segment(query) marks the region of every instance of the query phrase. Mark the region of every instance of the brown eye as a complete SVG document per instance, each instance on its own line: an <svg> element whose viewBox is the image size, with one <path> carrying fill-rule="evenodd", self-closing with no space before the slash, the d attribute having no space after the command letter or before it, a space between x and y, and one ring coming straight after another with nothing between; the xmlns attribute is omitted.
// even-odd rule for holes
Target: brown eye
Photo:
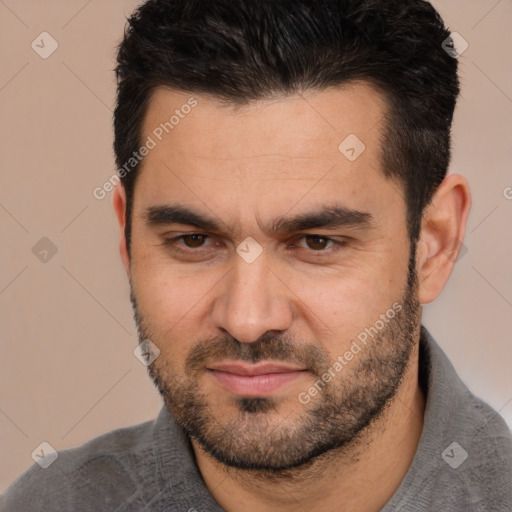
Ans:
<svg viewBox="0 0 512 512"><path fill-rule="evenodd" d="M192 248L197 248L202 246L204 242L207 237L207 235L199 234L191 234L189 235L183 235L180 237L183 241L185 245L186 246Z"/></svg>
<svg viewBox="0 0 512 512"><path fill-rule="evenodd" d="M326 249L326 244L333 241L329 238L316 235L305 235L304 238L307 242L308 248L309 248L315 251L321 251Z"/></svg>

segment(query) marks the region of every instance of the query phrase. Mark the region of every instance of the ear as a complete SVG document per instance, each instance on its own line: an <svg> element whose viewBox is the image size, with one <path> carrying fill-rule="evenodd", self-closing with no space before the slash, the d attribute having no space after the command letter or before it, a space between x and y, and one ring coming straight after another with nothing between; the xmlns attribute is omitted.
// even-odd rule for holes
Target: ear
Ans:
<svg viewBox="0 0 512 512"><path fill-rule="evenodd" d="M119 248L122 261L128 276L130 276L130 257L128 252L125 234L126 218L126 194L123 185L119 181L113 191L112 199L112 203L120 228L120 239Z"/></svg>
<svg viewBox="0 0 512 512"><path fill-rule="evenodd" d="M462 175L452 174L446 177L435 192L432 201L426 209L423 215L420 236L417 249L417 268L419 280L419 300L421 304L426 304L431 302L439 296L452 272L461 248L465 233L467 220L471 206L471 196L467 180Z"/></svg>

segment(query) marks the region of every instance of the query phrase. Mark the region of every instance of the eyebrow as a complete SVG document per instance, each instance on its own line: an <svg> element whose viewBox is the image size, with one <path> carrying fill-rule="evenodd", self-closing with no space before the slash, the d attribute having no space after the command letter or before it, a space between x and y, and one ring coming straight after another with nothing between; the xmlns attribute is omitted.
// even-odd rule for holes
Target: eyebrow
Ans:
<svg viewBox="0 0 512 512"><path fill-rule="evenodd" d="M297 231L319 228L329 229L341 227L365 229L371 229L373 216L369 213L351 209L341 205L336 204L331 206L327 206L298 214L292 217L281 217L270 222L263 230L266 234L287 234ZM179 224L193 226L201 230L221 233L227 229L213 217L180 204L170 204L161 206L152 206L147 208L144 215L146 222L149 226L155 226L171 224Z"/></svg>

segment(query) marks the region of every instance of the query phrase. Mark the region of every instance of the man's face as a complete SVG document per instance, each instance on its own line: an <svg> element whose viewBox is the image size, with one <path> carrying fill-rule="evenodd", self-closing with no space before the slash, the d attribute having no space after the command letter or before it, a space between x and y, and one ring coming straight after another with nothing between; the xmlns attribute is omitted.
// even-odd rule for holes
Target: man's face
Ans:
<svg viewBox="0 0 512 512"><path fill-rule="evenodd" d="M156 144L145 157L134 191L130 275L133 302L141 339L150 339L161 353L148 369L172 414L206 450L222 462L241 468L281 469L297 466L332 448L346 445L377 416L397 391L416 343L420 319L414 276L407 274L410 250L406 226L406 209L401 186L382 175L379 144L383 129L384 101L372 88L360 84L309 94L253 103L236 109L206 96L194 96L198 105L184 109L191 95L160 89L152 97L144 123L142 141L152 138ZM197 228L189 215L176 216L179 206L214 222ZM178 108L180 116L169 133L158 129ZM315 223L284 222L307 219L321 212L328 213ZM326 224L336 210L340 221L336 226Z"/></svg>

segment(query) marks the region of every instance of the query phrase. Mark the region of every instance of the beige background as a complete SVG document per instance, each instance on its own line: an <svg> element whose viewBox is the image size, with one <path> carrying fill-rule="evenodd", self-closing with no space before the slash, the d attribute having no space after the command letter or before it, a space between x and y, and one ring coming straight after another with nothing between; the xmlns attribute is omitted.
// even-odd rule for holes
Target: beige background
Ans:
<svg viewBox="0 0 512 512"><path fill-rule="evenodd" d="M114 48L122 34L125 18L139 2L132 0L84 1L45 0L0 0L1 63L0 68L0 224L2 236L0 271L1 350L0 369L0 491L4 491L13 479L32 464L31 452L43 441L49 442L56 450L76 446L105 431L154 418L160 407L160 399L143 366L133 355L137 340L129 299L129 289L117 250L118 232L109 197L98 201L91 193L115 172L112 150L112 107L114 103ZM458 31L470 45L460 58L463 89L454 124L454 159L450 171L464 174L471 184L474 202L465 242L467 252L456 266L448 285L439 299L424 309L424 322L437 339L470 389L500 412L512 427L512 270L512 198L511 163L512 79L512 4L511 0L441 0L434 2L452 31ZM43 30L51 34L60 47L48 58L43 60L30 46ZM50 238L58 252L44 264L31 250L42 237Z"/></svg>

